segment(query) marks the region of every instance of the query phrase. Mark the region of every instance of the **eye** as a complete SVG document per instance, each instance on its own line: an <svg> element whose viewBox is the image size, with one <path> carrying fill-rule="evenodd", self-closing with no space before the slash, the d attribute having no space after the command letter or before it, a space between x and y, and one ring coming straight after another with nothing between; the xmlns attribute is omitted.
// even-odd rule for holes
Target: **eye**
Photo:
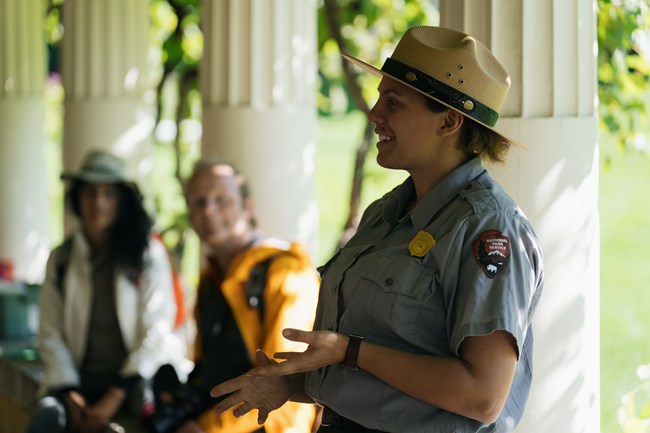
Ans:
<svg viewBox="0 0 650 433"><path fill-rule="evenodd" d="M216 202L218 206L222 207L230 205L232 202L231 198L227 196L219 196L216 198Z"/></svg>
<svg viewBox="0 0 650 433"><path fill-rule="evenodd" d="M108 198L115 198L119 195L118 190L116 187L110 187L104 190L104 195Z"/></svg>
<svg viewBox="0 0 650 433"><path fill-rule="evenodd" d="M205 198L200 197L202 198L197 198L193 199L188 203L190 208L193 209L201 209L205 207L206 202Z"/></svg>

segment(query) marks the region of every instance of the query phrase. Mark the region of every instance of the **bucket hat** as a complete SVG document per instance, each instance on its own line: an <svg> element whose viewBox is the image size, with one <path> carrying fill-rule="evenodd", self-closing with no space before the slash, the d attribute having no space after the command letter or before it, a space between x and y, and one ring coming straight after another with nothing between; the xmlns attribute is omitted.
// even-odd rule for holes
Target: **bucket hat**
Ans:
<svg viewBox="0 0 650 433"><path fill-rule="evenodd" d="M65 180L77 180L89 183L120 183L131 187L137 189L134 183L127 178L126 173L126 162L121 158L105 151L96 150L89 153L85 158L79 170L75 172L64 172L60 177Z"/></svg>
<svg viewBox="0 0 650 433"><path fill-rule="evenodd" d="M398 43L391 57L387 58L381 69L349 55L343 54L343 58L373 74L391 78L458 112L471 120L480 124L511 141L519 147L526 148L495 129L500 110L511 84L510 78L506 70L487 47L470 35L449 28L430 26L416 26L407 30Z"/></svg>

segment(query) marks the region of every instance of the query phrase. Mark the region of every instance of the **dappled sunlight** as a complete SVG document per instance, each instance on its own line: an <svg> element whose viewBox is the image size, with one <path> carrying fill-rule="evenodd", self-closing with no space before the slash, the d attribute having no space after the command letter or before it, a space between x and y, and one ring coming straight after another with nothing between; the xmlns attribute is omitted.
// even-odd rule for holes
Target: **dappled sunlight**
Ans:
<svg viewBox="0 0 650 433"><path fill-rule="evenodd" d="M130 68L127 72L124 77L124 89L128 91L133 91L137 90L138 86L138 81L140 77L140 72L138 68Z"/></svg>
<svg viewBox="0 0 650 433"><path fill-rule="evenodd" d="M316 145L314 141L310 141L306 143L301 153L301 163L303 175L305 175L311 178L315 175L316 165Z"/></svg>
<svg viewBox="0 0 650 433"><path fill-rule="evenodd" d="M16 268L15 273L23 280L29 283L33 283L40 284L44 278L46 265L50 250L50 244L49 237L46 230L38 230L35 226L26 232L24 245L17 251L13 253L16 258Z"/></svg>
<svg viewBox="0 0 650 433"><path fill-rule="evenodd" d="M160 142L172 142L176 138L178 129L176 121L171 119L163 119L158 122L155 128L154 135L156 140Z"/></svg>
<svg viewBox="0 0 650 433"><path fill-rule="evenodd" d="M151 134L154 128L154 120L152 116L140 118L138 122L126 129L114 142L113 149L117 154L126 155L132 154L141 144L150 140Z"/></svg>

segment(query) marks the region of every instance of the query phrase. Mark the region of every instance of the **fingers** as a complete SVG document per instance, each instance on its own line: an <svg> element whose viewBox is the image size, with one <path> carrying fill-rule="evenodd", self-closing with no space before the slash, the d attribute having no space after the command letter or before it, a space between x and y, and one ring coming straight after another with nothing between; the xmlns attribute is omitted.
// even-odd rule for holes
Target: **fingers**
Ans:
<svg viewBox="0 0 650 433"><path fill-rule="evenodd" d="M245 415L249 412L255 409L258 409L258 416L257 421L259 425L263 424L266 420L268 416L268 412L263 410L259 408L254 407L247 402L243 402L242 404L233 410L233 415L238 418Z"/></svg>
<svg viewBox="0 0 650 433"><path fill-rule="evenodd" d="M253 408L245 402L242 403L242 404L233 410L233 415L238 418L245 415L246 413L250 412Z"/></svg>
<svg viewBox="0 0 650 433"><path fill-rule="evenodd" d="M310 332L298 330L298 329L289 328L285 328L282 332L282 335L287 339L293 341L307 342L304 338L308 338L308 334L310 334Z"/></svg>
<svg viewBox="0 0 650 433"><path fill-rule="evenodd" d="M241 399L237 395L233 395L224 399L216 405L215 404L214 410L216 414L221 414L238 405L242 403Z"/></svg>
<svg viewBox="0 0 650 433"><path fill-rule="evenodd" d="M233 415L238 418L246 414L256 408L250 407L246 402L237 408L233 411ZM268 412L258 408L258 414L257 423L260 425L264 424L268 416Z"/></svg>
<svg viewBox="0 0 650 433"><path fill-rule="evenodd" d="M216 398L233 392L241 389L243 380L245 380L246 374L233 379L229 380L218 385L212 388L210 392L210 396Z"/></svg>
<svg viewBox="0 0 650 433"><path fill-rule="evenodd" d="M265 366L273 364L273 361L260 349L258 349L255 354L256 361L259 366Z"/></svg>
<svg viewBox="0 0 650 433"><path fill-rule="evenodd" d="M301 355L303 352L277 352L275 353L274 353L273 357L277 359L282 359L289 360L297 357Z"/></svg>

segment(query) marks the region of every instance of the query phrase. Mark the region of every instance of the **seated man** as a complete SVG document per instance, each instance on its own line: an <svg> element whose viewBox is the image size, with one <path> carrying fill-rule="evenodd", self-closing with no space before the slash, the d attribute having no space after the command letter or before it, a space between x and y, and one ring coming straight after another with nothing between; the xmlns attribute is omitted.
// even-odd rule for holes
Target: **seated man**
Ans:
<svg viewBox="0 0 650 433"><path fill-rule="evenodd" d="M216 384L244 373L256 364L256 350L261 349L267 353L305 348L282 338L281 331L288 326L312 329L318 288L318 276L300 245L263 237L256 227L253 205L246 179L232 165L216 161L200 160L185 185L185 193L191 224L203 243L207 258L198 286L195 311L197 330L195 368L186 387L174 390L173 372L161 370L156 385L172 393L157 392L171 399L169 406L158 405L152 429L157 432L193 433L310 432L315 416L315 406L291 402L272 414L262 428L253 414L237 418L230 412L218 415L212 410L217 401L209 396L210 389Z"/></svg>

